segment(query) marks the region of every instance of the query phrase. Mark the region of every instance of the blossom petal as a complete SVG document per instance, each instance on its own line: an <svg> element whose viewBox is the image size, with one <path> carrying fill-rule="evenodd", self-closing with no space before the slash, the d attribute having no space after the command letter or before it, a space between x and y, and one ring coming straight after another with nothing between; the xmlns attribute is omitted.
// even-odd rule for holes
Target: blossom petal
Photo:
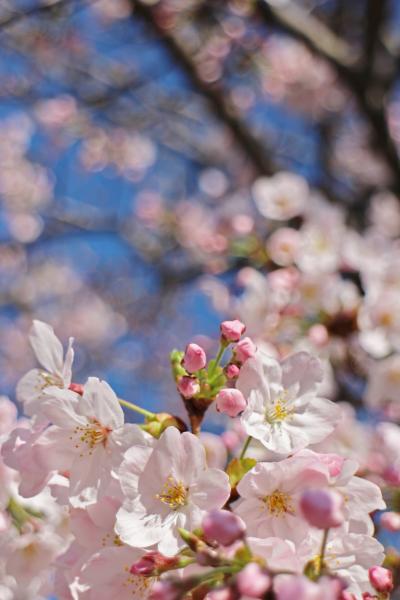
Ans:
<svg viewBox="0 0 400 600"><path fill-rule="evenodd" d="M299 384L298 397L308 392L316 390L317 386L323 379L323 369L321 361L317 358L306 352L298 352L288 357L281 362L282 372L282 384L286 389Z"/></svg>
<svg viewBox="0 0 400 600"><path fill-rule="evenodd" d="M49 325L41 321L34 320L29 336L30 342L39 363L50 373L62 375L63 367L63 348L61 343L55 334L53 328Z"/></svg>
<svg viewBox="0 0 400 600"><path fill-rule="evenodd" d="M191 488L190 493L190 500L199 507L205 510L209 510L215 508L221 508L229 498L231 490L227 474L219 469L212 468L205 471Z"/></svg>

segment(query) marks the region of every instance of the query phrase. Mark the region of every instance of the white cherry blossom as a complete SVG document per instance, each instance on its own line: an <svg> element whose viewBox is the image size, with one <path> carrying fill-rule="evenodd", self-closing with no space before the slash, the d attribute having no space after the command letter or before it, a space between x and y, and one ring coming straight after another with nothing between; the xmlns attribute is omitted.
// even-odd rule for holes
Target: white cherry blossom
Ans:
<svg viewBox="0 0 400 600"><path fill-rule="evenodd" d="M92 501L99 495L104 494L112 477L116 477L116 472L121 462L123 454L132 445L146 446L153 440L135 424L124 424L124 415L116 395L108 384L95 378L90 378L84 387L83 396L78 398L73 392L52 387L48 391L48 399L43 402L42 412L52 424L40 436L36 442L37 453L40 463L50 471L68 472L70 484L70 497L76 497L84 502L86 497ZM89 493L95 491L95 495Z"/></svg>
<svg viewBox="0 0 400 600"><path fill-rule="evenodd" d="M313 443L320 442L331 433L340 419L340 409L331 401L318 397L317 388L323 377L323 371L320 361L305 352L300 352L290 356L280 363L259 350L255 357L250 359L242 366L236 386L249 402L241 417L242 424L248 435L258 440L272 453L283 457L293 453Z"/></svg>
<svg viewBox="0 0 400 600"><path fill-rule="evenodd" d="M199 526L206 511L223 506L231 493L227 475L219 469L207 467L205 450L199 439L191 433L180 433L175 427L170 427L164 432L151 451L139 455L134 447L125 454L125 460L120 469L120 481L126 500L117 515L116 530L123 542L136 547L146 547L157 544L159 551L167 555L173 555L183 544L178 531L179 527L191 530Z"/></svg>
<svg viewBox="0 0 400 600"><path fill-rule="evenodd" d="M17 385L16 394L18 399L23 405L25 414L32 416L40 413L41 404L49 387L55 386L61 389L67 389L71 383L72 371L71 371L74 355L72 346L74 338L69 338L69 342L65 357L62 345L51 326L43 322L35 320L30 331L29 340L36 357L42 368L34 368L21 378Z"/></svg>

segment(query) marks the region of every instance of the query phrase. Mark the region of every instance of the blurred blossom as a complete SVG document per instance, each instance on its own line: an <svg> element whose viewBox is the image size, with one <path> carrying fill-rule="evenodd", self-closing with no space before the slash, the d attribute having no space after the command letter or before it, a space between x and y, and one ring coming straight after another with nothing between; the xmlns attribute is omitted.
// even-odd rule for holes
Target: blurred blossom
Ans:
<svg viewBox="0 0 400 600"><path fill-rule="evenodd" d="M28 243L33 241L39 237L43 229L43 220L37 217L27 214L11 214L8 219L8 225L11 233L16 240L22 243Z"/></svg>
<svg viewBox="0 0 400 600"><path fill-rule="evenodd" d="M212 197L217 198L223 195L227 191L228 185L228 181L224 173L217 169L210 168L205 170L200 174L199 181L199 186L202 191L208 195Z"/></svg>
<svg viewBox="0 0 400 600"><path fill-rule="evenodd" d="M269 178L264 177L258 179L254 182L252 190L254 199L258 209L263 216L270 219L281 220L286 220L301 214L305 208L309 192L308 187L304 179L292 173L281 172Z"/></svg>
<svg viewBox="0 0 400 600"><path fill-rule="evenodd" d="M102 18L106 21L112 21L118 19L124 19L128 17L131 13L131 7L128 0L99 0L93 4L93 10Z"/></svg>
<svg viewBox="0 0 400 600"><path fill-rule="evenodd" d="M35 111L36 117L40 123L47 127L54 127L67 126L77 116L77 108L76 101L73 97L66 95L56 98L40 101L36 104Z"/></svg>

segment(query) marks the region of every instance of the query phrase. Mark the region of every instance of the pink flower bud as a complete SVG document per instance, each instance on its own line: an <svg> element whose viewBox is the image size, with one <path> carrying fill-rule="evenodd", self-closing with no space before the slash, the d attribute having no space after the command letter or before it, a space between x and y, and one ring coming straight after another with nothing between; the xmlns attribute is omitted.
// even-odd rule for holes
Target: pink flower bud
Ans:
<svg viewBox="0 0 400 600"><path fill-rule="evenodd" d="M84 391L84 386L81 384L75 383L71 383L69 386L69 390L70 390L80 395L83 395Z"/></svg>
<svg viewBox="0 0 400 600"><path fill-rule="evenodd" d="M184 354L183 364L185 368L189 373L193 373L199 370L204 368L206 364L206 354L203 348L195 343L191 343L186 347L185 356Z"/></svg>
<svg viewBox="0 0 400 600"><path fill-rule="evenodd" d="M200 386L198 380L195 378L184 376L180 378L177 384L178 390L184 398L191 398L200 391Z"/></svg>
<svg viewBox="0 0 400 600"><path fill-rule="evenodd" d="M176 586L172 582L166 581L158 581L153 584L149 597L149 600L177 600L180 596L180 592Z"/></svg>
<svg viewBox="0 0 400 600"><path fill-rule="evenodd" d="M383 567L379 566L373 566L368 570L369 579L371 584L378 592L382 592L386 593L390 592L393 588L393 575L391 571Z"/></svg>
<svg viewBox="0 0 400 600"><path fill-rule="evenodd" d="M221 390L218 394L216 398L216 402L217 410L230 416L231 417L236 417L240 413L246 408L247 403L242 393L238 390L234 388L226 388Z"/></svg>
<svg viewBox="0 0 400 600"><path fill-rule="evenodd" d="M221 333L224 339L229 342L235 342L239 341L240 337L244 332L246 328L244 324L238 320L231 321L225 321L221 323L220 327Z"/></svg>
<svg viewBox="0 0 400 600"><path fill-rule="evenodd" d="M142 556L138 561L131 566L130 571L133 575L140 575L147 576L159 573L174 567L180 561L175 557L167 557L156 551L151 551Z"/></svg>
<svg viewBox="0 0 400 600"><path fill-rule="evenodd" d="M238 365L234 364L228 364L224 369L226 377L229 379L235 379L239 376L240 372L240 369Z"/></svg>
<svg viewBox="0 0 400 600"><path fill-rule="evenodd" d="M385 529L391 532L396 532L400 531L400 514L395 512L388 511L384 513L381 517L380 521L380 525Z"/></svg>
<svg viewBox="0 0 400 600"><path fill-rule="evenodd" d="M255 354L257 349L255 344L249 337L245 337L237 343L234 349L234 353L236 358L240 363L244 363L247 359L253 357Z"/></svg>
<svg viewBox="0 0 400 600"><path fill-rule="evenodd" d="M303 516L311 526L326 529L339 526L343 523L344 517L342 511L344 503L342 496L338 493L327 489L306 490L302 495L300 501L300 508Z"/></svg>
<svg viewBox="0 0 400 600"><path fill-rule="evenodd" d="M228 546L242 538L245 532L245 525L241 518L233 513L226 510L220 510L216 509L209 512L204 518L202 522L202 527L205 540L210 543L215 542L224 546Z"/></svg>
<svg viewBox="0 0 400 600"><path fill-rule="evenodd" d="M259 565L255 563L249 563L239 573L237 577L237 587L240 594L252 598L262 598L271 586L271 577L264 571L263 571Z"/></svg>

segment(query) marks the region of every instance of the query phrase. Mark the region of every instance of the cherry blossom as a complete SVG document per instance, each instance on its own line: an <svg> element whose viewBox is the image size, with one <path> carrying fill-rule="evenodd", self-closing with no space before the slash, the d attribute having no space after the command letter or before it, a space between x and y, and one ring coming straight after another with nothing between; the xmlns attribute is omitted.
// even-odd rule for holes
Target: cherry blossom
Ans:
<svg viewBox="0 0 400 600"><path fill-rule="evenodd" d="M270 452L283 456L288 455L310 444L321 441L331 433L340 417L340 411L331 401L317 397L317 387L322 379L322 369L319 361L306 353L297 353L287 358L281 363L259 351L255 357L248 360L242 368L236 386L247 399L248 404L241 417L243 425L247 433L262 443Z"/></svg>
<svg viewBox="0 0 400 600"><path fill-rule="evenodd" d="M28 372L18 383L16 392L18 400L23 404L25 413L30 416L40 413L40 405L43 400L45 391L50 387L56 386L61 389L68 389L71 382L71 371L74 355L72 346L74 338L70 338L68 348L64 358L62 344L56 336L53 329L47 324L40 321L34 321L29 337L32 348L38 361L41 365L43 369L34 369Z"/></svg>
<svg viewBox="0 0 400 600"><path fill-rule="evenodd" d="M146 446L150 438L134 424L124 424L123 412L115 394L108 384L95 378L89 378L84 388L83 396L77 400L77 396L72 391L49 388L48 397L42 404L42 412L53 424L42 432L34 444L37 452L39 464L51 471L69 471L70 493L71 497L93 490L100 494L105 491L121 462L124 451L134 444Z"/></svg>
<svg viewBox="0 0 400 600"><path fill-rule="evenodd" d="M227 475L219 469L207 468L205 451L199 440L190 433L180 434L178 430L172 427L166 430L151 450L144 453L139 457L134 447L127 452L119 474L121 484L126 500L117 515L116 530L124 542L135 547L146 547L156 544L160 552L166 555L173 555L182 545L178 532L178 528L192 529L199 526L206 511L215 508L222 508L229 496L230 490Z"/></svg>

